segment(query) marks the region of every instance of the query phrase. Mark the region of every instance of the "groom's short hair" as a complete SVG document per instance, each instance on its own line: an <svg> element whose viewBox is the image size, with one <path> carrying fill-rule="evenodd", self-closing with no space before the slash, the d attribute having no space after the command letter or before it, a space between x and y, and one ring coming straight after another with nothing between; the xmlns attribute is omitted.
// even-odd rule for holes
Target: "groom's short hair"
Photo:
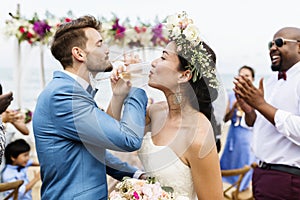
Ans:
<svg viewBox="0 0 300 200"><path fill-rule="evenodd" d="M64 23L60 25L54 35L51 47L51 52L54 57L59 61L64 68L68 66L72 66L73 62L72 55L72 49L75 45L80 48L85 49L86 45L88 39L85 34L84 28L89 28L87 27L93 28L100 32L101 30L101 22L94 17L90 15L85 15L69 22Z"/></svg>

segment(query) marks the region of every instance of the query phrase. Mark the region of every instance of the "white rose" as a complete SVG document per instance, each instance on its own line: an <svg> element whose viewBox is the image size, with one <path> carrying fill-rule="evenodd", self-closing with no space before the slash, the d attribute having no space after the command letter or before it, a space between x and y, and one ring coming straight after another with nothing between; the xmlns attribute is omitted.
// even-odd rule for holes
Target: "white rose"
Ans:
<svg viewBox="0 0 300 200"><path fill-rule="evenodd" d="M198 29L195 25L191 24L189 24L183 32L183 33L186 37L187 40L192 41L197 40L199 34L199 30Z"/></svg>
<svg viewBox="0 0 300 200"><path fill-rule="evenodd" d="M173 28L172 32L172 36L175 36L176 37L180 35L181 34L181 30L180 27L177 26Z"/></svg>
<svg viewBox="0 0 300 200"><path fill-rule="evenodd" d="M167 20L167 24L166 25L167 29L173 29L173 27L178 25L180 19L176 16L178 15L170 15L172 16L168 16Z"/></svg>

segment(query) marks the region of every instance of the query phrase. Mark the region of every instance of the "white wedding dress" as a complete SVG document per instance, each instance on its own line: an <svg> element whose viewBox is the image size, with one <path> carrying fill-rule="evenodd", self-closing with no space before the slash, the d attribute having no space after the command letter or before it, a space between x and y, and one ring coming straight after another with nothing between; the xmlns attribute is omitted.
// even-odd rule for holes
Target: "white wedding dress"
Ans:
<svg viewBox="0 0 300 200"><path fill-rule="evenodd" d="M150 131L145 135L142 146L138 152L138 155L143 165L144 169L149 176L154 177L160 182L162 186L168 186L174 188L174 195L175 199L184 199L197 200L197 196L194 189L192 180L191 169L181 161L179 157L175 153L172 149L166 146L158 146L153 143Z"/></svg>

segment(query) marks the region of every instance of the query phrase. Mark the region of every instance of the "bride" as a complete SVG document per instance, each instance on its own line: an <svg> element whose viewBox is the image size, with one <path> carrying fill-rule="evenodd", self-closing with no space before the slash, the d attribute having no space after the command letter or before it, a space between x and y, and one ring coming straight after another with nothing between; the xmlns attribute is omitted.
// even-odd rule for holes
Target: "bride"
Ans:
<svg viewBox="0 0 300 200"><path fill-rule="evenodd" d="M219 131L213 112L212 103L217 97L218 85L215 69L215 55L212 49L204 42L199 37L198 30L187 16L185 12L168 17L166 27L170 33L170 41L162 53L161 57L152 61L148 85L163 92L166 98L166 102L159 102L149 105L147 112L147 119L146 134L141 148L138 154L148 176L155 177L163 186L169 186L173 188L175 197L186 197L190 199L223 199L221 174L214 136L214 132Z"/></svg>

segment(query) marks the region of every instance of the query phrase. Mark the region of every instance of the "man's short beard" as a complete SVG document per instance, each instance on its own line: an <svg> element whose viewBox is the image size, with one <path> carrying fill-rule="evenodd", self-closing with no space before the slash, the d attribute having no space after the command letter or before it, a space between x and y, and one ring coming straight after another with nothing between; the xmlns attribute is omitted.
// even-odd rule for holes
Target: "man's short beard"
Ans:
<svg viewBox="0 0 300 200"><path fill-rule="evenodd" d="M281 67L281 65L271 65L272 72L273 71L280 71Z"/></svg>
<svg viewBox="0 0 300 200"><path fill-rule="evenodd" d="M281 71L282 67L282 62L280 61L281 62L277 65L273 65L272 63L271 67L272 71Z"/></svg>
<svg viewBox="0 0 300 200"><path fill-rule="evenodd" d="M113 69L113 67L111 63L110 63L104 71L105 72L111 72Z"/></svg>

